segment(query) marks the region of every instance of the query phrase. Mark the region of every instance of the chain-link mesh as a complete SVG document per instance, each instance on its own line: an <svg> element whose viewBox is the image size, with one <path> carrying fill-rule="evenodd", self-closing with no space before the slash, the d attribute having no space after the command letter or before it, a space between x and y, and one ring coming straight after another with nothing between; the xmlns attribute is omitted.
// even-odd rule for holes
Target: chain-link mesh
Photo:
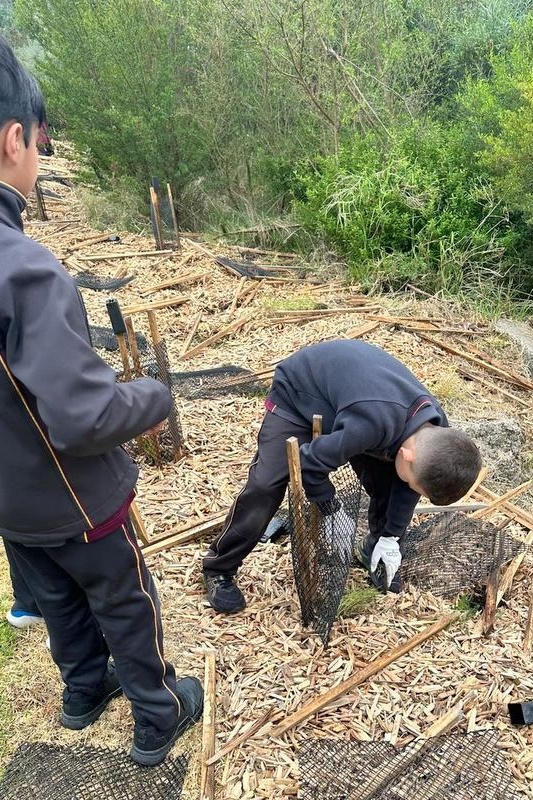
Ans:
<svg viewBox="0 0 533 800"><path fill-rule="evenodd" d="M402 545L404 552L401 573L403 581L445 598L452 598L464 592L468 592L486 583L487 577L497 566L513 558L524 549L524 545L504 530L499 530L492 523L479 519L473 519L461 512L445 512L433 515L421 524L408 530Z"/></svg>
<svg viewBox="0 0 533 800"><path fill-rule="evenodd" d="M299 800L520 800L510 769L498 748L498 733L492 730L467 734L452 734L414 742L400 750L385 742L360 743L325 740L308 741L299 749L300 780Z"/></svg>
<svg viewBox="0 0 533 800"><path fill-rule="evenodd" d="M322 515L316 505L306 500L305 496L297 497L290 490L289 497L292 556L295 581L301 609L303 625L313 627L326 646L345 587L352 561L358 523L361 487L356 475L350 466L346 465L329 476L336 488L336 498L342 505L334 514Z"/></svg>
<svg viewBox="0 0 533 800"><path fill-rule="evenodd" d="M121 352L116 335L109 329L89 326L94 346L100 349L100 356L115 370L118 381L126 381L143 376L151 377L161 381L169 388L172 398L171 410L166 424L161 432L139 437L125 444L127 450L134 457L144 456L151 464L158 466L181 457L184 446L184 439L176 401L177 394L168 365L168 358L165 343L161 341L154 345L138 334L135 335L136 346L132 349L127 337L123 338L125 349Z"/></svg>
<svg viewBox="0 0 533 800"><path fill-rule="evenodd" d="M117 289L126 285L132 281L134 276L114 277L102 277L88 271L78 272L74 277L74 281L78 287L107 291Z"/></svg>
<svg viewBox="0 0 533 800"><path fill-rule="evenodd" d="M177 394L188 399L203 399L233 394L260 396L265 396L267 392L267 387L252 371L233 365L224 365L220 367L192 372L171 372L171 380Z"/></svg>
<svg viewBox="0 0 533 800"><path fill-rule="evenodd" d="M79 746L72 748L41 743L19 745L0 782L0 797L4 800L98 800L180 800L188 763L186 757L168 758L160 765L149 769L136 765L125 752L118 752L102 747Z"/></svg>

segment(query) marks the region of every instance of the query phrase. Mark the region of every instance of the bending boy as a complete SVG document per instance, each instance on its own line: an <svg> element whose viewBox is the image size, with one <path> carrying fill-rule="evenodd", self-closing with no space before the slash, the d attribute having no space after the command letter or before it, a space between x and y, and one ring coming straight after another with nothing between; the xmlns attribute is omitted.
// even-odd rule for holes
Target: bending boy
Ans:
<svg viewBox="0 0 533 800"><path fill-rule="evenodd" d="M450 427L438 402L403 364L383 350L361 341L339 340L307 346L278 364L265 406L267 410L258 437L257 452L251 464L246 485L236 499L219 536L213 542L202 563L209 603L220 613L236 613L245 607L244 597L234 578L245 557L253 550L283 500L289 477L285 440L292 435L299 441L303 484L308 499L316 503L323 514L331 516L329 530L342 529L348 516L337 499L328 474L349 461L370 498L368 515L369 533L355 553L374 577L379 564L386 570L387 584L392 591L400 591L398 570L401 563L401 542L421 493L438 505L450 504L464 495L476 479L482 463L476 444L464 433ZM312 415L321 414L323 435L312 440Z"/></svg>
<svg viewBox="0 0 533 800"><path fill-rule="evenodd" d="M147 377L117 385L114 372L97 356L91 345L83 303L72 279L50 252L24 235L21 215L38 173L37 133L45 118L44 102L35 80L23 70L6 41L0 39L0 284L0 535L9 542L10 557L32 593L50 633L52 655L65 684L60 722L68 728L81 729L98 719L112 698L123 692L131 702L135 724L131 758L149 767L162 761L174 742L201 715L203 692L198 680L189 676L177 681L173 666L164 659L161 623L157 593L138 546L128 515L139 470L120 445L165 420L170 408L170 396L164 385Z"/></svg>

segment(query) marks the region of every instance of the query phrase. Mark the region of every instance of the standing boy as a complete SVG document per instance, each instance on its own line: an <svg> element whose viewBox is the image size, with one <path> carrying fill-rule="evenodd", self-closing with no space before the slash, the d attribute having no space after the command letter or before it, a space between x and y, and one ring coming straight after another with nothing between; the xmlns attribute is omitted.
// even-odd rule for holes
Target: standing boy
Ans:
<svg viewBox="0 0 533 800"><path fill-rule="evenodd" d="M285 439L294 435L299 441L303 485L307 496L329 519L329 534L346 529L348 515L336 497L328 474L349 461L370 498L368 514L369 533L355 553L377 583L377 565L386 570L387 586L393 591L400 591L398 570L401 563L401 541L421 493L438 505L453 503L467 492L479 473L481 461L477 447L465 433L448 427L447 419L438 402L404 365L385 351L361 341L339 340L308 346L279 363L265 406L267 410L258 437L258 450L251 464L247 483L235 501L221 532L202 561L210 606L222 613L234 613L245 608L245 598L233 579L244 558L251 552L282 502L289 478ZM315 414L322 415L323 435L312 441L312 419Z"/></svg>
<svg viewBox="0 0 533 800"><path fill-rule="evenodd" d="M173 666L164 659L159 603L154 584L138 546L128 515L139 470L120 445L165 420L170 408L169 391L160 383L147 377L117 385L114 372L92 350L83 303L73 281L49 251L24 235L21 215L38 173L37 133L45 118L44 102L35 80L20 66L7 42L0 39L0 354L0 530L49 630L52 656L65 682L60 722L68 728L81 729L98 719L112 698L124 691L132 705L135 726L131 758L149 767L162 761L176 739L201 715L203 694L199 681L189 676L177 681Z"/></svg>

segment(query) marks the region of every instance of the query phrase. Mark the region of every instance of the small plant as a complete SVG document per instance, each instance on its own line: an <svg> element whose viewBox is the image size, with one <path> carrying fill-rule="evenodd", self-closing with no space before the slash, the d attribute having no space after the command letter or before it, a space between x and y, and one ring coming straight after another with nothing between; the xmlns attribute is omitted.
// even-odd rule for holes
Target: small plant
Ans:
<svg viewBox="0 0 533 800"><path fill-rule="evenodd" d="M481 611L483 607L480 600L476 596L463 594L458 597L454 608L458 611L462 612L467 618L471 618L477 615Z"/></svg>
<svg viewBox="0 0 533 800"><path fill-rule="evenodd" d="M356 585L345 593L340 602L338 610L338 616L345 617L352 617L371 607L379 595L379 591L375 587Z"/></svg>

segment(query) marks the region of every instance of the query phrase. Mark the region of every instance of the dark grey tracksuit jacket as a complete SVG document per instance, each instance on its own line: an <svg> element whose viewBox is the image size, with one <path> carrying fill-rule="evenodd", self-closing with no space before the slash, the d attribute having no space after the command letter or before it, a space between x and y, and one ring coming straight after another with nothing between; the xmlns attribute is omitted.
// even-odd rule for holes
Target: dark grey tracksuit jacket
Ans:
<svg viewBox="0 0 533 800"><path fill-rule="evenodd" d="M167 417L172 401L165 385L145 377L126 384L117 384L115 374L92 349L84 307L75 283L50 252L23 234L21 214L26 201L16 190L0 183L0 535L5 539L11 562L31 591L50 633L52 655L61 672L68 693L98 694L111 650L124 692L131 702L136 723L162 730L175 725L179 708L174 667L163 658L162 630L156 589L128 522L98 541L87 541L83 534L111 517L129 498L137 480L138 468L120 445Z"/></svg>
<svg viewBox="0 0 533 800"><path fill-rule="evenodd" d="M57 545L108 519L125 501L135 485L139 470L120 445L167 417L170 407L170 394L164 385L147 377L129 383L117 384L114 371L100 359L91 346L84 307L75 283L50 252L23 234L21 215L25 201L16 191L0 184L0 532L4 538L27 545Z"/></svg>
<svg viewBox="0 0 533 800"><path fill-rule="evenodd" d="M251 466L247 484L236 500L222 531L204 560L204 569L211 574L235 572L262 534L283 498L288 478L285 442L287 437L296 436L299 442L303 485L308 498L319 504L325 504L334 497L335 490L328 474L349 461L370 496L369 528L376 542L379 535L403 536L419 497L396 473L394 459L402 443L426 423L447 426L446 417L438 402L405 366L390 354L365 342L349 340L338 340L307 346L281 362L276 368L269 398L273 411L266 414L258 439L258 450ZM323 435L312 441L312 419L315 414L322 415Z"/></svg>

